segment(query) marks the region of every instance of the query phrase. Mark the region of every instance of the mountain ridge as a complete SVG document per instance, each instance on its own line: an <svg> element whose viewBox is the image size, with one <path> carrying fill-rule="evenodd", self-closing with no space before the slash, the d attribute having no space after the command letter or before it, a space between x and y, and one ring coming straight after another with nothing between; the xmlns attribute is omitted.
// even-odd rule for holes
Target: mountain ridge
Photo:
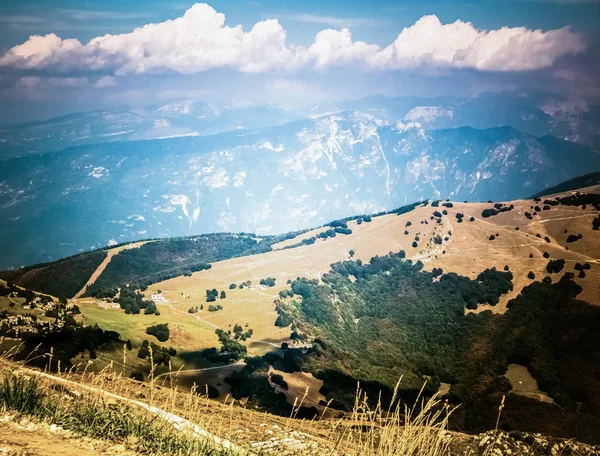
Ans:
<svg viewBox="0 0 600 456"><path fill-rule="evenodd" d="M340 218L352 213L378 212L417 200L448 197L458 200L509 200L530 195L532 190L555 184L594 168L600 169L600 155L587 147L568 142L534 137L510 127L479 130L469 127L454 129L425 130L417 123L382 124L379 119L360 111L301 120L260 130L220 133L215 135L81 146L61 151L3 159L0 174L0 214L6 219L4 246L19 246L21 251L7 251L1 268L42 261L104 245L148 238L190 235L201 232L238 231L269 234L307 228L327 222L321 214L328 213L330 218ZM55 229L46 229L55 220L63 220Z"/></svg>

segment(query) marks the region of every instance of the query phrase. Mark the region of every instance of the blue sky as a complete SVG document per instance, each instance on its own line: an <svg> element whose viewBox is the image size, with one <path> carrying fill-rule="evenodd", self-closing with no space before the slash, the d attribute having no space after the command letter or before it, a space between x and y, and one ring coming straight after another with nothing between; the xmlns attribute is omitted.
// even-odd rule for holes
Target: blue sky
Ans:
<svg viewBox="0 0 600 456"><path fill-rule="evenodd" d="M78 110L162 100L172 97L215 98L226 94L276 104L314 103L329 98L354 98L370 94L437 96L492 90L534 88L598 98L596 61L600 31L600 0L464 0L378 1L365 2L332 0L289 2L268 0L210 1L209 6L190 9L195 3L177 0L30 1L10 2L0 2L0 101L9 108L0 111L0 121L33 119ZM160 24L144 33L130 34L134 29L149 24ZM219 13L225 14L225 24L220 24ZM177 27L164 22L177 19ZM30 41L31 35L38 35L44 38ZM107 34L118 35L111 39L102 38ZM202 29L214 30L203 36ZM239 23L244 31L234 29Z"/></svg>

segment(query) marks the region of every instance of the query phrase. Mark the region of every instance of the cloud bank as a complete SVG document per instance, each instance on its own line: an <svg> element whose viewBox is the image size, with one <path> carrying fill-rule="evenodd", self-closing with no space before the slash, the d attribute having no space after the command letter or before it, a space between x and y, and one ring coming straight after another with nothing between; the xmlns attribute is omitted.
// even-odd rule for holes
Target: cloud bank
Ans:
<svg viewBox="0 0 600 456"><path fill-rule="evenodd" d="M221 68L233 69L246 73L261 73L275 70L292 71L309 68L321 69L333 66L358 65L377 71L425 67L469 69L498 72L517 72L549 68L561 57L580 54L587 49L581 36L566 27L550 31L532 30L522 27L480 30L468 22L457 21L450 24L442 24L436 16L424 16L411 26L403 29L394 42L385 47L354 40L347 27L340 30L326 29L317 34L313 43L308 47L288 45L286 41L286 31L277 20L271 19L256 23L248 32L239 25L234 27L225 25L225 16L206 4L194 4L182 17L156 24L149 24L126 34L99 36L84 44L75 39L62 39L55 34L31 37L25 42L10 49L0 57L0 70L44 72L56 76L90 72L108 76L99 86L114 86L114 76L167 72L190 74Z"/></svg>

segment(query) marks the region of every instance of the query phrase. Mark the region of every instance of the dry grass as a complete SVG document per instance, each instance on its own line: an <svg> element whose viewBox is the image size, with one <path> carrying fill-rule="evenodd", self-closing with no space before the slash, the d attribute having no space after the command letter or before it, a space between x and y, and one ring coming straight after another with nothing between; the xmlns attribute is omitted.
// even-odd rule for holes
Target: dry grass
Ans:
<svg viewBox="0 0 600 456"><path fill-rule="evenodd" d="M395 401L394 406L384 410L379 404L373 411L368 408L366 395L358 388L354 411L343 419L325 419L303 420L295 419L295 415L303 403L303 399L297 400L290 418L278 417L242 407L237 401L216 402L194 392L181 393L177 389L159 386L151 374L148 384L125 378L121 369L109 366L99 373L90 373L85 368L78 374L75 369L54 374L33 370L10 361L4 356L0 363L0 375L16 393L11 400L1 399L3 390L0 386L0 407L17 411L95 438L102 435L93 423L106 426L108 418L115 420L115 412L119 415L118 423L110 426L114 435L103 435L113 441L123 443L128 449L152 452L147 445L140 449L140 428L149 427L142 436L152 435L157 448L155 454L208 454L209 448L219 454L224 451L231 451L235 454L260 454L270 448L269 454L326 455L347 454L373 456L427 455L432 456L448 454L450 434L447 430L447 422L451 409L434 398L422 402L419 408L409 408ZM82 420L89 426L84 430L81 425ZM274 441L278 442L276 451L272 451ZM45 401L43 408L38 401ZM41 412L42 408L53 413Z"/></svg>
<svg viewBox="0 0 600 456"><path fill-rule="evenodd" d="M18 413L48 424L55 424L77 435L103 439L122 446L130 453L173 455L277 455L425 456L490 456L500 454L536 454L540 448L545 448L542 454L560 454L570 449L571 454L591 454L593 448L570 440L549 443L538 435L524 436L523 441L515 441L497 430L473 437L448 431L448 418L453 414L453 408L434 397L417 399L417 405L410 407L395 400L385 410L380 403L373 409L368 406L370 402L358 384L354 409L349 415L339 419L323 419L328 410L323 411L321 418L306 420L294 419L307 394L297 400L289 418L275 416L243 407L236 401L229 399L221 403L192 391L182 392L172 387L175 375L169 377L165 386L160 386L152 374L148 383L135 382L123 376L126 368L109 365L99 373L90 373L85 367L80 374L74 369L52 374L27 368L24 364L11 362L9 353L0 357L0 410ZM498 423L504 406L504 397L498 408ZM80 454L75 451L61 454ZM122 351L126 360L126 348Z"/></svg>

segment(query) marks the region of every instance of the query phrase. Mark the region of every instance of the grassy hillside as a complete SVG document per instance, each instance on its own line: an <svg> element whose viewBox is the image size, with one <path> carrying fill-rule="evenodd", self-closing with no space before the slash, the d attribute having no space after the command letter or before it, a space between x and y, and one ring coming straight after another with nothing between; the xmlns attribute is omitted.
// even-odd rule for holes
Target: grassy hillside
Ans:
<svg viewBox="0 0 600 456"><path fill-rule="evenodd" d="M188 455L239 456L253 454L312 456L404 456L408 454L423 456L484 456L502 451L506 454L594 454L597 448L571 440L566 441L527 433L508 433L499 430L473 436L447 431L448 419L455 411L435 399L425 401L421 410L405 410L402 403L388 410L366 408L364 391L357 391L355 408L346 418L333 420L324 418L308 421L285 417L277 417L239 406L236 400L222 403L209 399L204 392L173 395L168 388L162 388L154 383L141 383L123 378L120 369L108 369L100 374L81 375L69 373L53 375L0 359L0 405L4 414L0 435L4 452L19 454L24 452L41 456L70 455L91 456L95 454L160 455Z"/></svg>
<svg viewBox="0 0 600 456"><path fill-rule="evenodd" d="M173 385L187 391L194 384L211 384L223 398L227 394L263 409L289 416L293 401L301 401L302 381L321 389L307 401L320 414L326 412L325 401L342 414L353 408L357 379L370 397L390 401L398 377L403 379L398 394L409 403L414 401L426 379L425 395L442 392L452 405L461 405L450 422L453 428L475 432L495 428L497 404L507 395L501 426L593 441L600 432L599 394L594 377L600 366L594 347L599 343L600 275L600 241L593 228L597 213L597 193L504 203L465 203L433 201L375 217L351 217L344 222L278 238L253 239L249 236L219 235L196 241L191 238L153 242L116 254L95 283L114 287L123 277L136 287L164 272L175 277L150 285L144 296L160 292L164 299L156 304L161 315L127 314L115 304L90 298L76 300L86 324L116 331L133 346L124 354L115 348L94 347L99 359L91 359L91 370L126 360L130 373L168 375L168 366L182 370ZM516 365L532 375L534 389L524 391L511 384L510 366ZM145 340L154 345L161 361L152 371L149 358L137 356ZM169 337L163 343L147 332L148 327L167 324ZM211 263L211 268L193 272L186 268L210 257L232 257ZM294 388L285 389L271 377L274 371L284 373ZM110 276L109 268L122 254L124 261ZM320 236L335 226L348 232ZM245 364L222 364L233 359L243 359ZM87 360L87 349L82 346L84 358L77 357L77 363Z"/></svg>
<svg viewBox="0 0 600 456"><path fill-rule="evenodd" d="M51 263L40 264L12 271L0 272L0 278L6 281L15 283L23 287L58 297L73 297L86 283L90 277L106 257L108 252L101 250L87 252Z"/></svg>

